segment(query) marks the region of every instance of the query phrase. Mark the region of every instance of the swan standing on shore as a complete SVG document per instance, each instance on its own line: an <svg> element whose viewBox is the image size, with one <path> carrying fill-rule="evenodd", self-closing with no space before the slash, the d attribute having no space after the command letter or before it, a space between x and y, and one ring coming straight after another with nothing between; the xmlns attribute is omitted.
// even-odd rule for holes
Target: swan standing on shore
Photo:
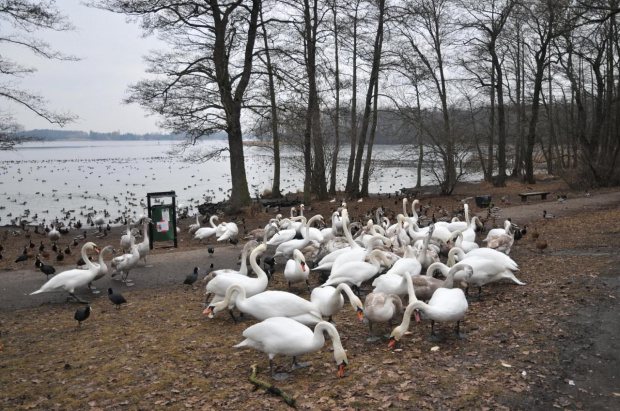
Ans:
<svg viewBox="0 0 620 411"><path fill-rule="evenodd" d="M98 267L89 260L87 253L89 251L93 251L97 253L100 251L96 244L92 242L88 242L81 248L81 254L88 268L87 270L77 269L68 270L58 274L48 281L37 291L30 293L30 295L55 291L61 289L67 292L77 301L81 303L89 303L86 301L82 300L74 294L75 289L79 287L86 286L94 279L98 271Z"/></svg>
<svg viewBox="0 0 620 411"><path fill-rule="evenodd" d="M336 314L341 311L344 306L344 299L342 295L343 292L347 294L351 305L356 312L360 321L363 320L363 304L359 298L355 295L349 286L345 283L341 283L337 287L327 286L317 287L312 290L310 299L319 309L323 317L328 317L328 322L333 322L332 317Z"/></svg>
<svg viewBox="0 0 620 411"><path fill-rule="evenodd" d="M435 334L434 329L435 321L448 322L456 321L455 335L459 338L467 338L467 335L460 332L460 322L468 308L468 303L463 290L456 288L452 288L456 273L460 271L465 273L464 277L467 278L472 275L473 270L472 267L465 264L460 264L453 267L449 272L443 286L435 291L428 304L416 299L411 300L407 307L403 316L402 323L394 329L390 335L390 341L388 345L391 348L395 343L401 339L409 327L412 313L414 314L416 321L420 322L418 311L424 313L427 318L431 319L431 334L428 341L437 342L443 340Z"/></svg>
<svg viewBox="0 0 620 411"><path fill-rule="evenodd" d="M304 256L300 250L296 249L293 252L293 259L288 260L284 269L284 277L288 282L289 290L292 284L306 281L308 291L310 291L310 284L308 278L310 270L306 265L306 262Z"/></svg>
<svg viewBox="0 0 620 411"><path fill-rule="evenodd" d="M348 364L346 353L343 347L337 330L332 324L322 321L315 326L314 332L304 325L289 318L273 317L251 326L244 331L243 335L246 339L233 347L235 348L248 347L256 349L267 354L269 358L270 370L273 378L279 381L285 380L289 375L285 373L276 374L273 365L273 358L277 355L293 356L292 371L311 364L297 363L297 356L318 351L325 345L324 331L328 333L333 344L334 358L338 368L337 377L344 377L344 369Z"/></svg>

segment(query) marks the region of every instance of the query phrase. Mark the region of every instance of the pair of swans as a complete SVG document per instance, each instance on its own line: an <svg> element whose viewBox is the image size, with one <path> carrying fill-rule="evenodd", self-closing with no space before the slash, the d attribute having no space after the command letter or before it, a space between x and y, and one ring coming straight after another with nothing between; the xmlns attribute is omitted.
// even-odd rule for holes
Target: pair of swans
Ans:
<svg viewBox="0 0 620 411"><path fill-rule="evenodd" d="M315 325L323 320L323 315L331 317L343 308L343 300L341 294L343 290L348 294L351 305L357 313L359 318L363 318L363 306L360 300L354 295L349 287L343 286L333 291L326 289L313 294L310 301L286 291L264 291L248 297L245 288L235 283L227 289L224 299L211 304L202 312L211 318L217 313L228 308L232 318L236 320L231 311L234 304L242 313L248 314L260 320L275 317L287 317L309 326ZM233 295L236 301L232 304Z"/></svg>
<svg viewBox="0 0 620 411"><path fill-rule="evenodd" d="M436 321L445 322L452 322L456 321L455 334L458 338L467 338L467 335L460 332L460 322L468 308L468 303L464 291L458 288L452 288L454 283L456 272L463 272L465 279L472 275L473 271L472 267L466 264L459 264L451 268L447 275L443 286L435 291L427 304L418 300L413 292L414 297L409 303L404 313L402 323L391 331L388 347L393 347L395 343L401 339L409 328L412 314L414 315L416 322L420 321L419 312L422 312L427 318L431 319L431 334L428 341L437 342L442 340L435 334L434 327Z"/></svg>
<svg viewBox="0 0 620 411"><path fill-rule="evenodd" d="M101 251L96 244L92 242L88 242L81 248L81 254L87 266L87 270L79 269L73 269L57 274L43 285L39 290L30 293L30 295L61 290L68 292L72 298L81 303L89 303L81 299L74 294L76 288L86 286L94 280L98 273L99 267L91 262L88 257L88 251L98 253Z"/></svg>
<svg viewBox="0 0 620 411"><path fill-rule="evenodd" d="M209 218L211 227L202 227L197 230L194 234L194 240L199 240L199 244L203 240L207 240L214 235L219 236L224 233L224 227L216 226L215 223L219 218L214 215Z"/></svg>
<svg viewBox="0 0 620 411"><path fill-rule="evenodd" d="M266 244L261 244L252 250L250 257L250 263L251 267L256 274L258 278L253 278L237 272L232 272L216 276L210 280L206 286L206 300L212 295L211 305L217 302L223 301L230 286L235 285L239 285L245 290L246 296L250 297L263 292L267 287L269 281L265 272L258 264L256 260L258 256L263 254L267 248ZM228 302L227 306L231 315L236 322L237 320L232 313L232 309L236 303L236 299L233 294Z"/></svg>
<svg viewBox="0 0 620 411"><path fill-rule="evenodd" d="M459 256L459 262L471 266L473 270L473 274L467 277L462 273L457 273L455 279L459 281L467 281L468 287L477 287L479 292L477 297L480 297L481 289L484 285L506 279L510 280L516 284L521 285L527 285L515 276L513 272L518 270L516 263L509 257L495 250L482 248L470 252L466 254L459 248L454 248L449 251L448 260L449 265L455 261L455 255ZM431 275L436 268L444 265L441 263L435 263L428 268L427 275Z"/></svg>
<svg viewBox="0 0 620 411"><path fill-rule="evenodd" d="M362 283L369 280L378 274L382 269L381 265L379 261L380 259L388 268L391 266L391 262L381 250L372 250L368 255L370 262L360 261L354 261L343 263L332 269L329 277L323 286L333 285L337 285L341 283L346 283L350 285L353 285L359 288Z"/></svg>
<svg viewBox="0 0 620 411"><path fill-rule="evenodd" d="M135 244L135 240L132 236L130 247L131 253L124 254L120 256L113 258L110 264L113 270L111 276L115 277L120 274L120 280L124 282L129 286L134 285L131 283L127 283L128 276L130 271L138 265L140 258L140 252L138 247L139 246Z"/></svg>
<svg viewBox="0 0 620 411"><path fill-rule="evenodd" d="M293 254L294 250L300 250L309 245L311 241L310 230L312 224L316 221L322 221L323 219L322 215L317 214L311 218L306 223L303 219L303 226L301 230L305 231L305 236L301 239L292 239L288 241L284 242L277 246L274 258L282 256L287 258L291 258Z"/></svg>

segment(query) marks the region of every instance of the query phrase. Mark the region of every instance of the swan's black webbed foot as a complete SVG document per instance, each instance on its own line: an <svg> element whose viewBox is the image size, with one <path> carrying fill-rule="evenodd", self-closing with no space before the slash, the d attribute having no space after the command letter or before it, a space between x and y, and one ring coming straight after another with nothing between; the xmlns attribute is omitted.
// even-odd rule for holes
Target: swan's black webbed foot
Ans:
<svg viewBox="0 0 620 411"><path fill-rule="evenodd" d="M72 293L70 293L70 296L74 298L78 303L85 304L90 304L90 302L86 300L83 300L78 297Z"/></svg>
<svg viewBox="0 0 620 411"><path fill-rule="evenodd" d="M312 365L311 364L310 362L298 362L296 357L294 356L293 358L292 371L294 371L300 368L308 367Z"/></svg>
<svg viewBox="0 0 620 411"><path fill-rule="evenodd" d="M460 331L460 321L457 321L457 324L454 331L456 338L460 339L464 339L468 338L468 336L467 334Z"/></svg>

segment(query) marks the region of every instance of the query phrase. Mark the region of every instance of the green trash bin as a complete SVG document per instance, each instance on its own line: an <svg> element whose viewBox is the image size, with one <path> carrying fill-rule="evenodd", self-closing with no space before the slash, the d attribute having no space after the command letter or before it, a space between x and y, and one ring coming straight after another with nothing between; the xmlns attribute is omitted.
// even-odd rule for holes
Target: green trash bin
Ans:
<svg viewBox="0 0 620 411"><path fill-rule="evenodd" d="M153 235L153 241L157 242L168 241L174 241L175 237L175 222L173 217L174 210L171 205L156 205L152 207Z"/></svg>
<svg viewBox="0 0 620 411"><path fill-rule="evenodd" d="M176 249L177 245L177 232L176 227L177 223L176 216L176 196L174 191L169 192L147 193L148 213L152 223L149 230L150 233L149 240L151 250L154 242L173 242ZM166 197L171 198L171 204L152 204L152 199L161 199Z"/></svg>

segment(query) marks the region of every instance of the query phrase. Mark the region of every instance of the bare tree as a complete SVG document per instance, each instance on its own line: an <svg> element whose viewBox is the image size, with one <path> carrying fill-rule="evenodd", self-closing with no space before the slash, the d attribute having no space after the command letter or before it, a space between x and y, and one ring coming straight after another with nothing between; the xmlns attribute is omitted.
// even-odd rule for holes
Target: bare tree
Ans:
<svg viewBox="0 0 620 411"><path fill-rule="evenodd" d="M187 1L165 0L154 2L147 2L139 0L102 0L93 4L99 8L139 18L146 33L158 32L160 39L171 45L170 51L152 52L147 58L151 73L158 75L156 79L143 80L131 87L127 102L139 104L163 118L162 126L175 132L187 134L191 144L202 137L222 130L227 133L230 158L232 189L230 199L233 206L240 207L250 203L244 159L241 119L245 94L250 82L261 0L223 2L219 0L199 1Z"/></svg>
<svg viewBox="0 0 620 411"><path fill-rule="evenodd" d="M77 58L52 49L48 43L42 40L31 36L30 33L47 30L58 31L64 31L73 30L73 26L57 7L54 1L4 0L0 2L0 19L13 29L12 34L0 34L0 43L13 45L27 50L39 57L49 60L75 61ZM53 111L47 108L48 102L38 94L27 91L21 87L20 80L36 71L34 67L25 66L1 54L0 59L0 96L6 100L26 108L51 123L63 126L76 120L76 116L69 113ZM29 139L16 137L11 134L21 129L10 112L2 112L0 116L0 150L12 149L15 144L20 144Z"/></svg>

